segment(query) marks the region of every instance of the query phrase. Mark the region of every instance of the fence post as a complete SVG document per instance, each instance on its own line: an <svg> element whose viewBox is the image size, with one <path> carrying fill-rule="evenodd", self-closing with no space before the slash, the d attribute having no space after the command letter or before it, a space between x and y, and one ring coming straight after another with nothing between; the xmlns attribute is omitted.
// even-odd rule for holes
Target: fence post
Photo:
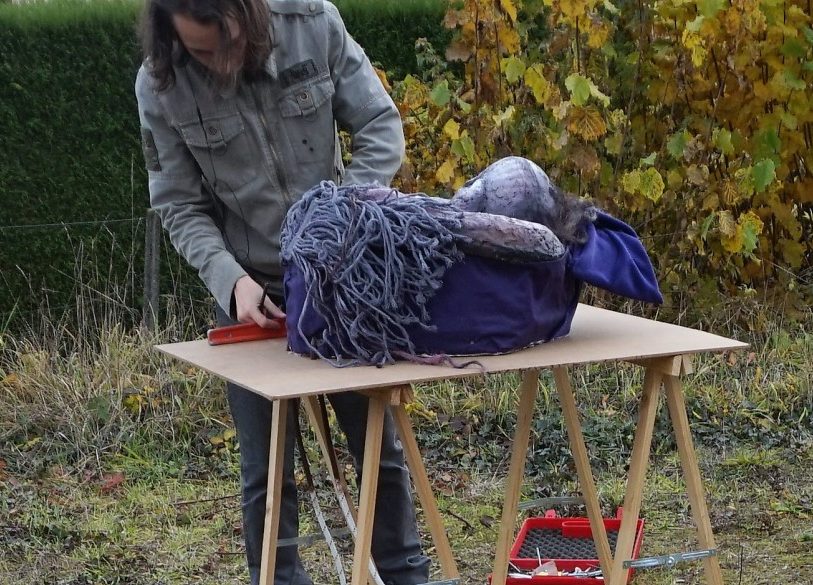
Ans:
<svg viewBox="0 0 813 585"><path fill-rule="evenodd" d="M159 305L160 246L161 230L160 219L154 209L148 209L146 213L145 228L144 288L143 326L151 330L155 327L158 315Z"/></svg>

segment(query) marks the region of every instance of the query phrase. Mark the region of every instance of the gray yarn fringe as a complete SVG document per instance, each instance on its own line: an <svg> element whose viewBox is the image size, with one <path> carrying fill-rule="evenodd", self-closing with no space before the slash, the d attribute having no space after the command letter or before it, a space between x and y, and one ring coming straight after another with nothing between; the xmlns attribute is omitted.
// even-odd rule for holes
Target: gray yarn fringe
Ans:
<svg viewBox="0 0 813 585"><path fill-rule="evenodd" d="M406 196L393 189L390 196L381 202L365 201L361 195L369 188L381 189L380 185L338 187L329 180L307 191L288 213L281 234L281 254L283 262L294 265L303 272L306 289L306 303L302 316L310 303L328 324L320 339L308 339L301 331L302 315L297 326L299 333L316 355L338 367L353 365L383 365L394 362L396 356L419 359L405 328L416 325L432 331L426 304L440 287L446 270L462 257L454 242L453 230L460 230L460 221L449 217L435 218L430 212L437 204L432 198Z"/></svg>

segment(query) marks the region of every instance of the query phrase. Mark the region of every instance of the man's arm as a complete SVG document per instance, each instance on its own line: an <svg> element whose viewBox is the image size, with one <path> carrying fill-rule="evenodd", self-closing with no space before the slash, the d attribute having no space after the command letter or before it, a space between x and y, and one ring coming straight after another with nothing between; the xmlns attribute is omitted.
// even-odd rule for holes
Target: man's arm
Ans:
<svg viewBox="0 0 813 585"><path fill-rule="evenodd" d="M345 173L344 184L361 184L377 182L383 185L388 185L398 170L404 157L405 142L401 120L397 108L383 86L363 50L348 33L336 7L326 0L324 4L329 26L328 55L332 79L336 92L333 99L334 114L341 127L350 131L352 138L352 159Z"/></svg>
<svg viewBox="0 0 813 585"><path fill-rule="evenodd" d="M262 290L246 273L226 247L221 231L213 219L214 203L210 194L203 190L202 173L181 137L166 121L160 102L152 90L148 72L142 67L135 82L142 136L142 142L149 179L150 203L159 215L173 245L198 273L221 307L229 314L233 291L237 293L235 285L240 281L237 316L241 320L253 320L262 325L265 318L257 308Z"/></svg>

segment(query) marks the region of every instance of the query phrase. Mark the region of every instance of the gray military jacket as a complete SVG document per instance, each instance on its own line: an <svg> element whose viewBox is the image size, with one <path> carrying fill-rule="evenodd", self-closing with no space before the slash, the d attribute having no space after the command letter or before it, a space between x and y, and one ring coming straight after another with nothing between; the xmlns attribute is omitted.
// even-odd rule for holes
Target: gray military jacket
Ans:
<svg viewBox="0 0 813 585"><path fill-rule="evenodd" d="M335 6L324 0L270 0L273 49L265 67L268 75L257 81L240 83L235 90L220 93L207 82L205 70L193 61L175 68L176 84L159 94L145 65L138 72L136 87L151 206L157 210L174 246L196 270L221 307L229 312L234 284L246 273L266 275L277 293L282 294L282 268L280 264L280 226L290 206L307 190L325 179L339 180L342 171L333 122L352 133L352 159L344 173L344 184L389 183L399 167L404 155L404 136L398 112L360 46L349 36Z"/></svg>

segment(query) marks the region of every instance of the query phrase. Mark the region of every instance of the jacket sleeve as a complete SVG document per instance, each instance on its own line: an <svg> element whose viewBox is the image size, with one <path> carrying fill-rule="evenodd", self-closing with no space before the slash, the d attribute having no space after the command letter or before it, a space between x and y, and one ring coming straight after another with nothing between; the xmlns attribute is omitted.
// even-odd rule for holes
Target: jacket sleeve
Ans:
<svg viewBox="0 0 813 585"><path fill-rule="evenodd" d="M229 314L234 283L246 273L227 249L221 232L214 220L215 207L212 197L204 188L201 171L178 132L168 124L147 72L142 65L138 74L135 87L141 127L142 143L148 175L150 205L159 215L173 245L198 273L218 304Z"/></svg>
<svg viewBox="0 0 813 585"><path fill-rule="evenodd" d="M335 91L333 106L336 119L342 128L349 130L352 138L352 159L345 172L343 184L363 184L377 182L383 185L388 185L398 170L404 157L405 143L402 125L399 113L363 50L347 31L336 7L326 0L324 4L329 25L328 46L328 59Z"/></svg>

